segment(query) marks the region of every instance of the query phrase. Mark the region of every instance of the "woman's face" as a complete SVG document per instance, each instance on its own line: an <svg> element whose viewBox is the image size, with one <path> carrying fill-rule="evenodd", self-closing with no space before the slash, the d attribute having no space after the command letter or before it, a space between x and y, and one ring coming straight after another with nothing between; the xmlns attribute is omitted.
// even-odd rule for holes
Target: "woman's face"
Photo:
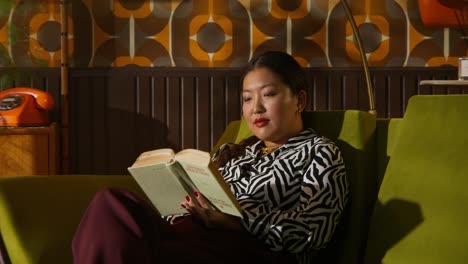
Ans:
<svg viewBox="0 0 468 264"><path fill-rule="evenodd" d="M271 146L279 144L284 144L289 138L298 134L303 128L302 120L300 112L304 109L305 101L305 92L303 91L296 95L294 95L289 87L285 84L273 73L269 69L262 67L253 70L246 74L243 83L242 100L243 98L243 114L251 131L260 139L264 141L266 146Z"/></svg>

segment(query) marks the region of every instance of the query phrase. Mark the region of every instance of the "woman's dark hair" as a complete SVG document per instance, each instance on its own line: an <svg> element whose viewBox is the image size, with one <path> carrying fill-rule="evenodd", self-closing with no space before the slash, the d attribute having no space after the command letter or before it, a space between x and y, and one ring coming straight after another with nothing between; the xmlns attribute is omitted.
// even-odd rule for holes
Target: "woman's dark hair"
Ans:
<svg viewBox="0 0 468 264"><path fill-rule="evenodd" d="M268 51L251 60L248 65L244 74L244 76L250 72L256 69L261 68L265 68L269 70L279 77L281 81L285 84L290 88L294 95L297 95L300 90L308 91L307 90L308 85L305 73L303 69L295 59L290 55L286 53L278 51Z"/></svg>
<svg viewBox="0 0 468 264"><path fill-rule="evenodd" d="M293 57L286 53L278 51L268 51L252 59L249 63L245 71L244 76L255 69L264 68L268 69L281 79L280 80L290 88L294 95L296 95L302 90L307 91L308 86L306 76L304 71L297 61ZM217 166L220 167L224 166L228 161L241 155L245 152L245 148L256 143L259 139L254 136L252 136L236 144L224 149L219 153L214 161Z"/></svg>

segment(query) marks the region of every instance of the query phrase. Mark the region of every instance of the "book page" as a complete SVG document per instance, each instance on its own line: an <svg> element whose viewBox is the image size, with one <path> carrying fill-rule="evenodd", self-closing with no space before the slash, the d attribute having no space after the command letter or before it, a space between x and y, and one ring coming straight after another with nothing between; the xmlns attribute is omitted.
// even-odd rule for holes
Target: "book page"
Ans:
<svg viewBox="0 0 468 264"><path fill-rule="evenodd" d="M174 155L180 159L193 161L191 162L196 163L200 163L204 165L206 165L211 161L211 157L209 153L207 152L195 149L185 149Z"/></svg>
<svg viewBox="0 0 468 264"><path fill-rule="evenodd" d="M194 194L195 191L199 191L193 182L187 174L182 166L179 161L175 161L168 167L172 172L174 177L176 177L181 184L192 200L196 201Z"/></svg>
<svg viewBox="0 0 468 264"><path fill-rule="evenodd" d="M182 166L199 191L218 209L226 213L240 217L242 216L240 207L229 186L224 180L215 167L211 162L210 156L208 152L187 149L176 154L176 159Z"/></svg>
<svg viewBox="0 0 468 264"><path fill-rule="evenodd" d="M188 213L181 205L186 195L188 195L183 184L181 184L170 167L177 163L171 162L173 163L148 165L133 167L129 167L128 169L130 173L162 216L177 214Z"/></svg>
<svg viewBox="0 0 468 264"><path fill-rule="evenodd" d="M152 165L156 164L169 163L174 159L175 155L174 151L171 149L165 148L167 149L159 149L145 152L141 153L134 163L133 163L132 167L149 165L152 164Z"/></svg>

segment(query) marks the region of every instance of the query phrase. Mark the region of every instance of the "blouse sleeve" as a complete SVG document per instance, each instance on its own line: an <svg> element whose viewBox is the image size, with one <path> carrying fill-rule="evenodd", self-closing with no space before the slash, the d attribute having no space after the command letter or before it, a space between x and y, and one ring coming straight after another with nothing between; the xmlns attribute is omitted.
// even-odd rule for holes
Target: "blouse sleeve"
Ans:
<svg viewBox="0 0 468 264"><path fill-rule="evenodd" d="M270 210L253 199L240 200L244 210L243 225L252 233L262 240L274 251L286 250L292 253L299 253L324 247L330 240L341 218L348 199L348 185L343 158L338 148L332 143L315 144L311 149L310 162L306 162L303 169L303 179L300 190L299 202L290 211Z"/></svg>

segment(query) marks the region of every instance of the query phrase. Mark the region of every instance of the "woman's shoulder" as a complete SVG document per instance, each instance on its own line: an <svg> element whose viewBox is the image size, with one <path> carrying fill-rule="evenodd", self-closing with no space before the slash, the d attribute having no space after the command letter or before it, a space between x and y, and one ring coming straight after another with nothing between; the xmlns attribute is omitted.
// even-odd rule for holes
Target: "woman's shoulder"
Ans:
<svg viewBox="0 0 468 264"><path fill-rule="evenodd" d="M332 140L324 136L317 133L314 129L310 128L306 128L301 132L297 135L289 139L288 143L291 144L295 144L299 145L303 144L307 142L311 142L313 144L336 144Z"/></svg>
<svg viewBox="0 0 468 264"><path fill-rule="evenodd" d="M318 134L314 129L310 128L306 128L300 133L294 137L289 140L288 144L290 149L299 148L307 148L326 147L334 149L338 149L336 142L325 136Z"/></svg>

